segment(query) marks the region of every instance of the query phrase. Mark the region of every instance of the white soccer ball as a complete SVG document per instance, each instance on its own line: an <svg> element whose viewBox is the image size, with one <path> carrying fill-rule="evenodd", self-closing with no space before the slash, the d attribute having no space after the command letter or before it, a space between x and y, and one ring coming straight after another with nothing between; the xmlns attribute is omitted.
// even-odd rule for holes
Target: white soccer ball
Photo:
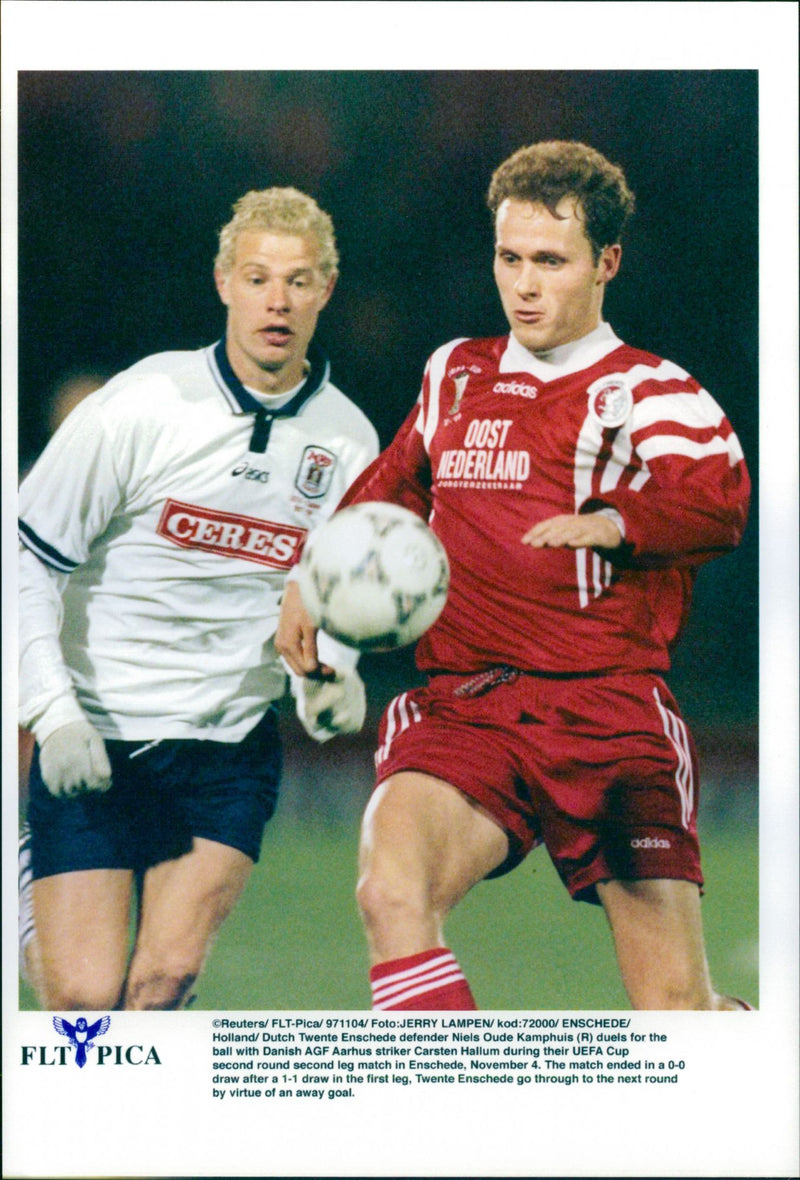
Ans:
<svg viewBox="0 0 800 1180"><path fill-rule="evenodd" d="M366 502L343 509L309 535L297 568L297 578L302 600L315 625L339 641L363 651L387 651L413 643L435 622L444 607L449 583L449 565L443 545L422 519L403 507L383 502Z"/></svg>

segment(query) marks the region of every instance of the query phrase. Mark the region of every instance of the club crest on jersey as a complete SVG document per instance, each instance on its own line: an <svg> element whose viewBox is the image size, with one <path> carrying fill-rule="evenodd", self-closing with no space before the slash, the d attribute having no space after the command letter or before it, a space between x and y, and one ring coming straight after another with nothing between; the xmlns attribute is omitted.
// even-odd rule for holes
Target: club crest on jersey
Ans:
<svg viewBox="0 0 800 1180"><path fill-rule="evenodd" d="M633 408L633 394L625 383L617 379L604 379L589 388L589 412L602 428L619 428L626 422Z"/></svg>
<svg viewBox="0 0 800 1180"><path fill-rule="evenodd" d="M306 497L310 499L320 499L325 496L330 487L337 460L336 455L323 447L313 445L309 445L304 450L295 481L295 486Z"/></svg>
<svg viewBox="0 0 800 1180"><path fill-rule="evenodd" d="M458 414L470 374L468 371L459 371L452 376L453 383L455 388L455 394L453 402L448 411L448 416L452 417Z"/></svg>

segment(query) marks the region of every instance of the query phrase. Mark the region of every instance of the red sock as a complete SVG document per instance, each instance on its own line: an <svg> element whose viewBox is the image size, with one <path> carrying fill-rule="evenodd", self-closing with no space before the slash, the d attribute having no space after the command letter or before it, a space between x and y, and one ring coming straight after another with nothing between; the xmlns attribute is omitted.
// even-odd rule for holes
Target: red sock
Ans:
<svg viewBox="0 0 800 1180"><path fill-rule="evenodd" d="M477 1010L476 1005L468 984L452 952L445 948L435 948L417 954L376 965L370 969L373 1009L386 1010Z"/></svg>

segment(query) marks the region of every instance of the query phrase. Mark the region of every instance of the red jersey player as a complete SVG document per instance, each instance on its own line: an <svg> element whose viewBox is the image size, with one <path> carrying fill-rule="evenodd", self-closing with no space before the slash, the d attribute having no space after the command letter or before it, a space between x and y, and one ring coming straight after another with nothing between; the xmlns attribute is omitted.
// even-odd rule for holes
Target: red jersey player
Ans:
<svg viewBox="0 0 800 1180"><path fill-rule="evenodd" d="M392 499L428 518L451 558L451 587L445 611L416 649L428 684L393 700L383 716L376 759L378 783L364 818L358 896L371 950L373 1006L384 1010L475 1008L474 997L442 934L445 916L477 881L512 869L542 840L573 898L602 903L610 923L624 985L635 1009L740 1009L747 1006L713 990L706 961L700 909L701 870L697 834L697 763L692 739L662 675L687 612L697 566L737 546L745 525L750 487L741 447L720 407L698 383L677 365L622 343L602 319L603 291L620 267L620 235L635 202L621 170L581 143L547 142L519 150L495 171L488 194L496 231L494 274L511 333L499 339L458 339L437 350L428 362L418 403L387 450L355 483L343 502ZM279 628L279 646L297 672L316 666L313 631L293 590Z"/></svg>

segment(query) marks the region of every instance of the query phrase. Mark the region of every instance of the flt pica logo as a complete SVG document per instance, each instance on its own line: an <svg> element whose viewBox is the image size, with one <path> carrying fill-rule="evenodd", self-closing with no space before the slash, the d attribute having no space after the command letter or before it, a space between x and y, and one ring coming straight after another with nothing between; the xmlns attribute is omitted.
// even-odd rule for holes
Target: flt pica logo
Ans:
<svg viewBox="0 0 800 1180"><path fill-rule="evenodd" d="M108 1033L111 1022L110 1016L104 1015L90 1024L84 1016L78 1017L74 1024L63 1017L57 1016L52 1018L53 1027L66 1041L51 1045L21 1045L21 1065L26 1066L63 1066L73 1063L82 1069L88 1064L100 1066L109 1065L160 1065L161 1061L155 1047L151 1045L147 1048L141 1044L96 1044L97 1039Z"/></svg>
<svg viewBox="0 0 800 1180"><path fill-rule="evenodd" d="M106 1033L110 1025L110 1018L107 1014L89 1026L84 1017L79 1017L74 1025L62 1018L57 1016L53 1018L53 1024L57 1032L68 1038L75 1051L75 1064L80 1068L86 1065L88 1051L94 1048L94 1039Z"/></svg>

